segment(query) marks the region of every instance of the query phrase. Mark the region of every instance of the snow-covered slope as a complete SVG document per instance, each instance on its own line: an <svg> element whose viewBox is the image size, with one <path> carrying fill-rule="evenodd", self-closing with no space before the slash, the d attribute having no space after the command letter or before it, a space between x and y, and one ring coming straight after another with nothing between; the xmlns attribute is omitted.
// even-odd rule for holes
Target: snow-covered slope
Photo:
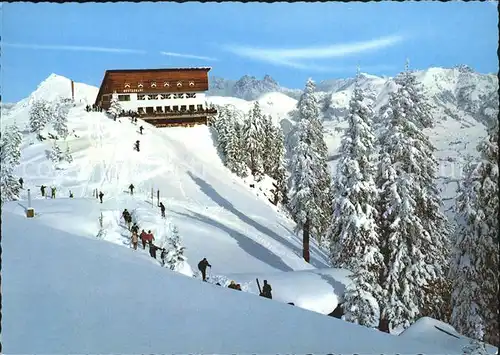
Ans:
<svg viewBox="0 0 500 355"><path fill-rule="evenodd" d="M172 354L177 353L302 354L359 353L384 354L408 353L431 354L458 354L461 350L459 342L427 342L425 338L394 336L242 292L235 291L197 281L156 266L151 258L132 250L98 240L77 236L64 228L54 228L41 221L52 213L52 220L56 220L57 210L32 219L7 211L3 215L2 262L2 349L4 353L61 353L153 353ZM76 199L63 201L65 205L81 202ZM18 202L6 203L9 209ZM61 199L53 202L61 207Z"/></svg>
<svg viewBox="0 0 500 355"><path fill-rule="evenodd" d="M262 193L252 190L240 179L232 174L223 166L207 127L158 129L140 121L145 128L144 135L138 134L138 127L125 118L115 122L102 113L86 112L84 108L86 102L92 102L96 92L76 84L76 105L69 112L69 127L72 132L66 143L71 147L74 162L66 166L56 166L46 158L53 142L37 142L30 133L25 134L20 165L16 169L16 175L23 177L26 189L30 188L39 213L49 215L46 223L57 226L62 218L73 221L59 228L68 228L78 235L95 237L98 231L97 222L101 212L108 230L105 239L121 245L128 242L120 225L120 215L124 208L135 211L140 227L153 232L158 239L168 227L160 217L159 209L150 203L151 189L159 190L169 221L178 226L186 247L190 267L195 270L198 261L206 256L213 266L212 271L214 277L228 274L288 272L328 267L327 256L313 244L312 249L312 261L310 265L302 259L301 239L293 233L294 223L278 212ZM96 188L104 193L104 204L97 204L97 200L88 200L72 212L76 200L67 199L64 206L41 204L39 188L43 185L57 187L57 196L67 198L71 190L76 198L90 199ZM49 99L56 96L50 87L65 93L66 84L70 87L68 79L58 76L50 76L37 90L32 97L44 97L42 92L50 92ZM22 126L28 124L29 98L14 107L11 114L4 119L5 123L16 122ZM311 302L309 309L329 314L337 305L337 297L330 297L331 304ZM324 297L315 290L306 290L306 297ZM135 197L129 196L126 191L131 183L135 185ZM141 142L141 152L133 151L133 144L139 138ZM327 293L340 292L325 281ZM16 214L24 214L22 207L17 206ZM27 199L25 190L21 198ZM321 279L316 274L311 277Z"/></svg>

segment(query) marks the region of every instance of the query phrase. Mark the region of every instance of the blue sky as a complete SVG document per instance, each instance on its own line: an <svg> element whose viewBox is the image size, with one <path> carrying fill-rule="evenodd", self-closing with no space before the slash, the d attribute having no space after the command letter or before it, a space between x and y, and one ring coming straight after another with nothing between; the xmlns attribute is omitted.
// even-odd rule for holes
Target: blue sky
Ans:
<svg viewBox="0 0 500 355"><path fill-rule="evenodd" d="M15 102L30 94L40 82L52 73L63 75L77 81L99 86L105 69L212 66L211 75L235 80L246 74L261 77L268 73L282 85L291 88L302 88L308 76L318 81L325 79L354 76L358 64L362 71L377 75L394 75L403 69L407 57L413 69L422 69L433 66L450 67L458 64L466 64L483 73L497 72L498 19L496 4L485 2L399 2L259 3L109 3L67 4L2 3L2 58L2 94L4 102Z"/></svg>

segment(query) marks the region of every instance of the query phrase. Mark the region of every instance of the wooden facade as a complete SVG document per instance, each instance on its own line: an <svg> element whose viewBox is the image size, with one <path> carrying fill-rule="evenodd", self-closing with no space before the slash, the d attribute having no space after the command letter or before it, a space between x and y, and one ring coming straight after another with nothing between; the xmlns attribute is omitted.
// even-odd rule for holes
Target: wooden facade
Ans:
<svg viewBox="0 0 500 355"><path fill-rule="evenodd" d="M211 69L207 67L199 68L181 68L147 69L107 70L104 75L95 103L107 110L110 106L111 95L118 95L118 98L126 100L123 104L129 108L133 106L132 111L141 112L140 117L157 126L168 126L169 122L176 125L184 120L186 124L199 123L206 124L207 116L217 113L209 112L204 105L204 92L209 89L208 73ZM183 107L192 108L182 112L164 112L171 108ZM190 101L174 100L170 101L170 95L160 95L163 94L175 94ZM144 96L153 97L151 101L144 101ZM162 109L159 113L155 111L157 108ZM157 102L155 94L159 94Z"/></svg>

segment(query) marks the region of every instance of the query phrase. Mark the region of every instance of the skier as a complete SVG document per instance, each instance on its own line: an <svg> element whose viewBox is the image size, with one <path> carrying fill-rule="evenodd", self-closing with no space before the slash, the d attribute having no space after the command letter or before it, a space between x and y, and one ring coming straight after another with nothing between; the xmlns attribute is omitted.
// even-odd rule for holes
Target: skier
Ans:
<svg viewBox="0 0 500 355"><path fill-rule="evenodd" d="M164 266L166 262L167 253L166 248L163 248L160 256L161 258L161 266Z"/></svg>
<svg viewBox="0 0 500 355"><path fill-rule="evenodd" d="M228 286L229 287L227 288L236 289L236 284L234 280L232 280Z"/></svg>
<svg viewBox="0 0 500 355"><path fill-rule="evenodd" d="M140 150L140 145L139 147L140 143L140 142L138 139L135 143L135 151L136 149L139 153Z"/></svg>
<svg viewBox="0 0 500 355"><path fill-rule="evenodd" d="M146 245L147 239L147 235L144 229L143 229L140 235L141 243L142 241L143 250L144 250Z"/></svg>
<svg viewBox="0 0 500 355"><path fill-rule="evenodd" d="M127 209L124 209L122 216L124 220L127 225L127 227L130 231L131 216Z"/></svg>
<svg viewBox="0 0 500 355"><path fill-rule="evenodd" d="M56 198L56 187L52 186L54 187L51 187L51 198L54 199Z"/></svg>
<svg viewBox="0 0 500 355"><path fill-rule="evenodd" d="M143 133L143 128L144 130L143 126L140 126L139 128L141 136Z"/></svg>
<svg viewBox="0 0 500 355"><path fill-rule="evenodd" d="M132 245L134 250L137 250L138 240L138 236L136 231L132 231L132 236L131 241L132 239Z"/></svg>
<svg viewBox="0 0 500 355"><path fill-rule="evenodd" d="M147 236L147 240L151 245L155 239L153 233L152 234L151 230L148 230Z"/></svg>
<svg viewBox="0 0 500 355"><path fill-rule="evenodd" d="M272 299L272 295L271 291L272 291L271 285L267 283L267 280L264 280L264 284L262 290L261 296L265 297L269 299Z"/></svg>
<svg viewBox="0 0 500 355"><path fill-rule="evenodd" d="M164 218L165 218L165 207L161 201L159 205L159 206L161 210L161 217Z"/></svg>
<svg viewBox="0 0 500 355"><path fill-rule="evenodd" d="M207 266L211 268L211 266L208 262L206 258L203 258L198 264L198 268L202 274L202 278L206 283L206 270Z"/></svg>
<svg viewBox="0 0 500 355"><path fill-rule="evenodd" d="M24 181L22 177L20 177L19 180L18 179L21 189L23 189L23 183Z"/></svg>
<svg viewBox="0 0 500 355"><path fill-rule="evenodd" d="M159 247L154 245L152 242L150 242L149 247L150 256L155 259L156 259L156 251L159 249L163 249Z"/></svg>
<svg viewBox="0 0 500 355"><path fill-rule="evenodd" d="M236 288L234 289L241 291L242 291L241 286L240 284L236 284Z"/></svg>
<svg viewBox="0 0 500 355"><path fill-rule="evenodd" d="M42 185L41 185L40 189L42 197L45 197L45 190L46 186Z"/></svg>
<svg viewBox="0 0 500 355"><path fill-rule="evenodd" d="M139 227L136 222L134 222L132 228L131 227L131 232L134 233L138 234L139 228Z"/></svg>
<svg viewBox="0 0 500 355"><path fill-rule="evenodd" d="M103 197L104 195L102 191L100 191L99 196L100 202L102 205L103 201Z"/></svg>
<svg viewBox="0 0 500 355"><path fill-rule="evenodd" d="M130 194L133 195L133 191L135 187L134 186L133 184L130 184L129 188L130 190Z"/></svg>
<svg viewBox="0 0 500 355"><path fill-rule="evenodd" d="M72 192L70 189L69 193L69 197L72 198L74 197Z"/></svg>

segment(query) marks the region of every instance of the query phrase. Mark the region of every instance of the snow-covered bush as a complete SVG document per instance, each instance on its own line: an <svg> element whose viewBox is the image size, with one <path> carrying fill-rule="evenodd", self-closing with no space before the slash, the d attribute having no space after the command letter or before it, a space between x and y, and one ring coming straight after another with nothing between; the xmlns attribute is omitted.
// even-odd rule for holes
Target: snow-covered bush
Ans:
<svg viewBox="0 0 500 355"><path fill-rule="evenodd" d="M181 240L177 226L173 225L171 229L170 236L164 245L165 250L166 248L167 254L165 260L165 267L175 271L179 271L182 265L186 259L184 255L185 249L182 245Z"/></svg>

